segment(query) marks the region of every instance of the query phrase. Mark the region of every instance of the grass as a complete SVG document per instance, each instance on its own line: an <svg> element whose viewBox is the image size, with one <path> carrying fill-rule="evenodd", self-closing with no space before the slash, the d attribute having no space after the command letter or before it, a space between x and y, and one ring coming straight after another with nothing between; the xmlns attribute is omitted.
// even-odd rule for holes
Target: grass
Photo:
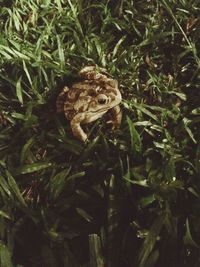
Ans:
<svg viewBox="0 0 200 267"><path fill-rule="evenodd" d="M200 6L197 0L114 1L50 0L18 0L8 1L0 0L0 218L0 267L87 267L91 258L92 267L100 267L104 261L106 267L161 267L169 266L198 267L200 263L199 243L200 231L200 184L199 180L200 166L199 124L200 120L200 59L200 22L199 18ZM56 97L65 85L69 85L78 79L77 74L81 67L90 64L105 67L119 82L123 98L122 108L123 118L120 130L114 133L108 132L104 119L95 122L87 129L90 134L90 141L86 146L73 137L69 124L65 118L55 112Z"/></svg>

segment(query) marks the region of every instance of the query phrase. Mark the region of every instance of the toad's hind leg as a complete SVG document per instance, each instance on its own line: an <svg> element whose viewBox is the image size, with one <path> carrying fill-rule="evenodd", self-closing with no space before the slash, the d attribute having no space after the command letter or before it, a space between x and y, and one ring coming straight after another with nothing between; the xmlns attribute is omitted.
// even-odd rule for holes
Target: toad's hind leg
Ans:
<svg viewBox="0 0 200 267"><path fill-rule="evenodd" d="M122 113L119 105L116 106L109 110L109 112L111 119L106 123L111 123L112 125L112 129L114 129L119 128L119 127L121 123L122 117Z"/></svg>
<svg viewBox="0 0 200 267"><path fill-rule="evenodd" d="M83 130L80 124L83 120L84 120L85 116L83 113L79 113L81 114L78 114L72 119L70 123L71 123L71 128L74 136L75 136L82 141L85 142L89 139L88 138L86 134Z"/></svg>
<svg viewBox="0 0 200 267"><path fill-rule="evenodd" d="M96 66L87 66L83 68L82 68L79 73L80 76L85 79L92 80L103 80L107 79L107 74L108 74L106 69L102 68L96 68Z"/></svg>
<svg viewBox="0 0 200 267"><path fill-rule="evenodd" d="M58 96L56 102L56 108L57 112L63 112L64 110L64 104L66 99L67 93L69 90L69 89L66 85L63 90Z"/></svg>

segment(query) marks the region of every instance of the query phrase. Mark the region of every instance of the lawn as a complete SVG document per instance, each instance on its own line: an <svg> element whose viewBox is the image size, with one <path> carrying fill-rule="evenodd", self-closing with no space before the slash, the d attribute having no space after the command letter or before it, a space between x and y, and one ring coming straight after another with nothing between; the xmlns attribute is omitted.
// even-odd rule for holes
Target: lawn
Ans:
<svg viewBox="0 0 200 267"><path fill-rule="evenodd" d="M200 4L198 0L87 0L0 0L0 267L7 267L179 267L200 267L200 262L200 125ZM78 73L81 68L90 65L106 68L111 75L118 81L123 100L121 104L123 115L120 128L113 132L108 129L105 116L86 127L89 138L89 143L83 143L73 136L69 121L61 114L56 113L56 98L65 85L69 86L80 79Z"/></svg>

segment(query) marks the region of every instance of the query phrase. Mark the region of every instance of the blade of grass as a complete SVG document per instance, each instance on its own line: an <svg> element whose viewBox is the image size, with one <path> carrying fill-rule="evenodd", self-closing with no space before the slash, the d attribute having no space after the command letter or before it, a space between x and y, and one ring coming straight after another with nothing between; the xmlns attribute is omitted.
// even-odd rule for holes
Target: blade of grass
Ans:
<svg viewBox="0 0 200 267"><path fill-rule="evenodd" d="M23 106L23 97L22 90L21 81L22 77L20 77L17 82L16 85L16 94L19 101Z"/></svg>

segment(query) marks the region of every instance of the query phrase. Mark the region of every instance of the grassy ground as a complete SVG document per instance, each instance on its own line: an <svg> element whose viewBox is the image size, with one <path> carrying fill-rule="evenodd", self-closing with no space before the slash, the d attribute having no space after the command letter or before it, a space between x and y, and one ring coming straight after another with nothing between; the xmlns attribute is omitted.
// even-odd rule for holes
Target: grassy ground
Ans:
<svg viewBox="0 0 200 267"><path fill-rule="evenodd" d="M105 267L158 267L171 266L196 267L200 266L199 241L200 235L200 126L200 22L199 17L200 5L198 0L137 0L99 1L67 0L16 0L10 1L0 0L0 179L0 267L89 267L89 234L97 233L101 239ZM68 123L64 116L56 114L55 109L56 96L65 85L77 80L77 74L81 67L90 64L105 67L119 82L123 98L122 108L123 118L120 130L115 133L108 132L104 120L100 120L88 127L91 141L86 146L73 137Z"/></svg>

